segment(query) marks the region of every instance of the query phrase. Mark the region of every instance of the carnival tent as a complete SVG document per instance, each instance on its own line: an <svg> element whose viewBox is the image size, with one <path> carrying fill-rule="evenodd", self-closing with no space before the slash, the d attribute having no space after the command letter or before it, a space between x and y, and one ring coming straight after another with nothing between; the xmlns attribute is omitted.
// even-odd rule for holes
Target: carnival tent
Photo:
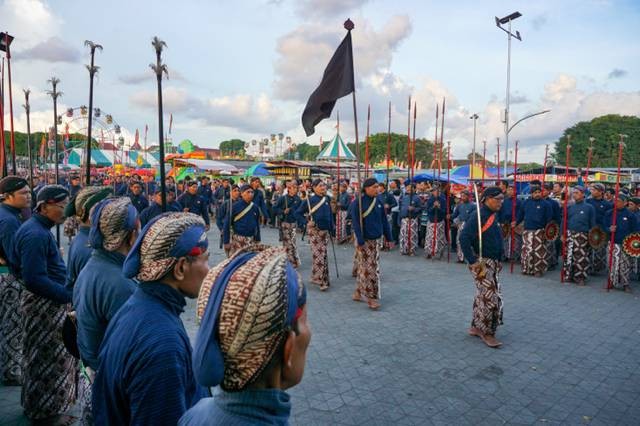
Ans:
<svg viewBox="0 0 640 426"><path fill-rule="evenodd" d="M253 165L246 170L244 174L245 177L249 177L258 176L258 177L271 175L270 174L272 173L266 168L267 164L268 163L261 162Z"/></svg>
<svg viewBox="0 0 640 426"><path fill-rule="evenodd" d="M334 138L319 154L316 158L316 160L322 160L337 161L339 157L340 161L356 161L356 157L348 147L338 133Z"/></svg>
<svg viewBox="0 0 640 426"><path fill-rule="evenodd" d="M124 164L128 166L146 168L156 166L159 164L158 158L156 156L137 151L133 151L115 152L111 150L91 149L91 164L98 167L110 167L116 164ZM82 164L86 153L84 149L80 148L74 148L69 152L68 159L68 163L74 165L78 166Z"/></svg>

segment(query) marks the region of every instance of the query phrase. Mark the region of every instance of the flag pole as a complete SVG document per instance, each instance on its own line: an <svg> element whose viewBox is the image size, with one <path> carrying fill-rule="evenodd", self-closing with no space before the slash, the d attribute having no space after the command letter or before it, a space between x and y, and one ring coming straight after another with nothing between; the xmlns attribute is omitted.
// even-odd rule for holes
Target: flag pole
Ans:
<svg viewBox="0 0 640 426"><path fill-rule="evenodd" d="M338 137L336 138L337 144L337 195L336 204L337 208L336 215L336 225L337 229L341 229L340 210L339 201L340 203L340 188L341 184L340 179L340 136L340 126L339 111L337 111L337 124L336 128Z"/></svg>
<svg viewBox="0 0 640 426"><path fill-rule="evenodd" d="M619 144L617 166L616 185L615 189L614 202L612 212L612 227L615 227L617 222L617 203L619 194L620 182L620 177L621 163L624 144L624 139L628 136L621 134L619 134L620 139ZM608 292L613 287L612 276L612 270L613 252L615 244L615 231L611 232L609 247L608 273L607 286L606 288Z"/></svg>
<svg viewBox="0 0 640 426"><path fill-rule="evenodd" d="M442 115L441 118L441 127L440 132L441 130L440 139L440 149L438 159L438 182L440 182L441 168L442 156L443 144L444 144L443 140L444 126L445 110L445 106L446 98L443 97Z"/></svg>
<svg viewBox="0 0 640 426"><path fill-rule="evenodd" d="M483 140L483 153L482 170L481 185L481 189L484 190L485 173L486 167L486 140ZM477 204L480 200L476 200Z"/></svg>
<svg viewBox="0 0 640 426"><path fill-rule="evenodd" d="M407 179L409 180L409 184L411 184L411 146L411 95L409 95L408 102L408 119L407 142Z"/></svg>
<svg viewBox="0 0 640 426"><path fill-rule="evenodd" d="M391 102L389 102L388 113L388 128L387 143L386 176L386 187L388 191L389 184L390 162L390 156L391 134L390 130L391 122Z"/></svg>
<svg viewBox="0 0 640 426"><path fill-rule="evenodd" d="M416 128L417 108L417 104L414 100L414 109L413 120L414 118L413 127L413 139L412 143L411 164L411 180L413 180L415 176L415 168L416 164L415 157L416 135Z"/></svg>
<svg viewBox="0 0 640 426"><path fill-rule="evenodd" d="M516 219L517 190L517 164L518 146L519 142L517 139L515 143L514 164L514 177L513 190L511 212L510 235L510 252L509 256L510 262L510 273L513 273L514 267L514 252L515 234L514 223Z"/></svg>
<svg viewBox="0 0 640 426"><path fill-rule="evenodd" d="M153 37L152 45L156 53L156 64L151 64L150 66L156 74L157 82L158 115L159 139L160 162L159 166L160 170L161 198L162 213L167 211L166 200L165 163L164 165L165 158L163 122L162 82L162 77L163 73L168 74L166 65L162 63L161 55L164 47L166 47L166 43L157 37Z"/></svg>
<svg viewBox="0 0 640 426"><path fill-rule="evenodd" d="M542 186L544 186L546 178L547 159L548 157L548 145L549 144L545 145L545 151L543 167L542 184Z"/></svg>
<svg viewBox="0 0 640 426"><path fill-rule="evenodd" d="M368 105L367 122L366 138L365 143L365 177L368 177L369 173L369 147L370 125L370 104Z"/></svg>
<svg viewBox="0 0 640 426"><path fill-rule="evenodd" d="M0 176L4 177L8 175L7 165L6 150L6 144L4 130L4 58L2 58L2 65L0 71Z"/></svg>
<svg viewBox="0 0 640 426"><path fill-rule="evenodd" d="M567 135L566 157L565 170L565 185L564 190L565 196L563 204L564 206L562 228L562 251L563 263L565 263L566 256L567 250L567 218L568 212L567 212L569 193L569 173L570 159L571 147L570 143L571 139L571 135ZM565 283L565 268L561 268L561 283Z"/></svg>
<svg viewBox="0 0 640 426"><path fill-rule="evenodd" d="M23 89L24 94L25 98L25 103L23 106L25 110L26 115L27 137L26 144L27 144L29 167L29 184L31 189L33 189L33 162L31 141L30 118L30 105L29 101L30 89Z"/></svg>
<svg viewBox="0 0 640 426"><path fill-rule="evenodd" d="M437 154L438 136L438 131L439 109L439 105L437 102L436 107L436 111L435 128L435 132L433 144L433 156L431 164L431 169L435 169L436 159Z"/></svg>
<svg viewBox="0 0 640 426"><path fill-rule="evenodd" d="M91 157L92 127L93 113L93 95L94 77L99 67L94 65L94 58L96 49L102 51L103 47L99 44L94 43L88 40L85 40L84 45L90 48L91 64L87 68L90 76L89 95L89 106L88 117L87 136L86 159L86 186L90 185Z"/></svg>

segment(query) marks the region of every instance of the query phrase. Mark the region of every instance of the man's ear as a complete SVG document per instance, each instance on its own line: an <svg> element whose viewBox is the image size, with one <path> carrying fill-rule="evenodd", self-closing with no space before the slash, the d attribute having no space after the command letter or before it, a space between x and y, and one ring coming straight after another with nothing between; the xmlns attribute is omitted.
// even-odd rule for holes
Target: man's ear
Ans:
<svg viewBox="0 0 640 426"><path fill-rule="evenodd" d="M293 331L289 331L289 332L286 338L284 346L282 363L283 367L283 372L287 372L292 366L292 362L295 349L295 341L296 335Z"/></svg>
<svg viewBox="0 0 640 426"><path fill-rule="evenodd" d="M174 278L178 281L183 281L185 277L185 269L188 267L188 263L186 257L182 257L177 260L175 267L173 269L173 274Z"/></svg>

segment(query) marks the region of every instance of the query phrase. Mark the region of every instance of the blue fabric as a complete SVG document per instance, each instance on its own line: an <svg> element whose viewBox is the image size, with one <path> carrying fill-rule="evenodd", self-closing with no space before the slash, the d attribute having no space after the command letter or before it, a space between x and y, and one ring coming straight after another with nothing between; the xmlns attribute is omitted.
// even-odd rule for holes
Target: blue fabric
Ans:
<svg viewBox="0 0 640 426"><path fill-rule="evenodd" d="M219 186L221 187L218 187L213 195L213 197L218 204L220 204L229 199L230 195L230 191L231 187L229 185L226 189L224 186Z"/></svg>
<svg viewBox="0 0 640 426"><path fill-rule="evenodd" d="M66 282L65 286L68 291L72 292L77 278L91 256L92 249L89 243L90 226L79 226L77 235L73 240L69 248L67 260L67 269Z"/></svg>
<svg viewBox="0 0 640 426"><path fill-rule="evenodd" d="M422 212L423 208L420 199L417 195L413 194L407 194L402 196L399 203L400 209L400 219L409 217L416 218L420 216ZM410 212L408 207L412 207L415 209Z"/></svg>
<svg viewBox="0 0 640 426"><path fill-rule="evenodd" d="M525 201L521 210L520 211L517 222L519 223L524 220L524 230L534 230L543 229L553 218L553 212L551 206L547 201L542 199L535 200L530 198Z"/></svg>
<svg viewBox="0 0 640 426"><path fill-rule="evenodd" d="M13 249L13 243L15 235L21 224L20 210L12 207L4 203L0 204L0 258L9 263L9 259Z"/></svg>
<svg viewBox="0 0 640 426"><path fill-rule="evenodd" d="M378 197L383 204L384 205L389 205L385 209L388 214L390 212L392 208L397 207L398 203L396 199L392 194L387 191L384 192L378 195Z"/></svg>
<svg viewBox="0 0 640 426"><path fill-rule="evenodd" d="M149 221L162 213L162 209L161 205L154 202L151 202L149 206L140 213L139 218L141 223L141 227L144 227ZM167 212L182 212L183 210L182 206L176 201L172 202L174 203L167 204Z"/></svg>
<svg viewBox="0 0 640 426"><path fill-rule="evenodd" d="M621 244L626 236L632 233L640 231L640 226L637 221L636 215L626 208L616 210L616 228L614 240L615 244ZM613 218L614 210L612 209L605 214L604 223L605 231L610 235L611 234L609 230L613 223Z"/></svg>
<svg viewBox="0 0 640 426"><path fill-rule="evenodd" d="M298 195L294 195L292 198L289 194L284 194L286 195L280 197L277 202L273 208L275 214L279 216L284 215L283 221L287 223L297 223L298 221L295 214L300 205L302 201ZM284 212L287 207L290 211L285 216ZM303 223L298 223L299 225L303 225Z"/></svg>
<svg viewBox="0 0 640 426"><path fill-rule="evenodd" d="M11 257L9 260L14 270L16 277L23 280L26 288L34 294L59 304L65 304L71 302L71 291L65 288L67 270L59 250L50 229L54 226L53 222L38 213L36 213L20 227L16 233Z"/></svg>
<svg viewBox="0 0 640 426"><path fill-rule="evenodd" d="M263 191L259 189L255 189L254 192L253 203L257 206L260 213L263 217L268 218L270 217L265 201Z"/></svg>
<svg viewBox="0 0 640 426"><path fill-rule="evenodd" d="M291 405L290 396L285 392L279 389L247 390L240 392L226 392L219 389L212 398L203 398L180 419L179 426L210 426L214 425L235 426L245 426L262 425L281 426L288 425L291 411Z"/></svg>
<svg viewBox="0 0 640 426"><path fill-rule="evenodd" d="M346 191L341 193L340 194L338 198L338 206L339 206L341 210L346 211L348 210L351 203L352 199L351 195L347 192Z"/></svg>
<svg viewBox="0 0 640 426"><path fill-rule="evenodd" d="M470 219L471 215L475 214L476 208L476 204L469 202L460 202L454 209L453 216L452 214L452 219L456 219L460 222L466 222Z"/></svg>
<svg viewBox="0 0 640 426"><path fill-rule="evenodd" d="M520 212L522 208L522 203L519 199L515 201L516 206L515 213L515 217L512 217L512 208L514 200L513 197L504 197L503 203L499 212L500 219L500 223L504 224L505 222L510 224L513 220L517 222L519 215L520 217Z"/></svg>
<svg viewBox="0 0 640 426"><path fill-rule="evenodd" d="M141 213L145 208L149 206L149 202L145 195L143 194L137 195L129 194L129 198L130 198L132 203L139 213Z"/></svg>
<svg viewBox="0 0 640 426"><path fill-rule="evenodd" d="M187 211L194 214L201 216L207 225L210 225L210 220L208 212L208 204L205 199L198 195L193 195L188 192L186 192L180 196L177 201L181 205L183 209L188 209Z"/></svg>
<svg viewBox="0 0 640 426"><path fill-rule="evenodd" d="M122 305L126 302L136 289L136 285L133 280L125 278L122 274L122 267L125 257L122 253L108 252L102 249L95 249L85 268L80 272L73 290L73 305L76 312L77 324L77 341L83 363L96 371L98 367L98 353L108 324Z"/></svg>
<svg viewBox="0 0 640 426"><path fill-rule="evenodd" d="M229 204L228 200L223 202L219 205L218 211L216 217L216 224L219 230L223 232L224 220L225 218L228 214L228 208ZM231 201L235 203L236 200Z"/></svg>
<svg viewBox="0 0 640 426"><path fill-rule="evenodd" d="M426 209L429 221L431 223L444 221L447 213L446 208L446 198L442 193L438 197L430 196L426 203ZM435 207L434 205L437 200L439 203L439 207Z"/></svg>
<svg viewBox="0 0 640 426"><path fill-rule="evenodd" d="M140 284L133 294L110 321L99 354L99 363L92 394L93 413L96 425L175 425L183 414L209 392L196 384L191 364L191 348L190 341L180 317L186 303L181 293L169 286L158 282Z"/></svg>
<svg viewBox="0 0 640 426"><path fill-rule="evenodd" d="M127 193L128 188L126 184L121 182L122 183L116 183L115 186L115 195L118 196L125 196Z"/></svg>
<svg viewBox="0 0 640 426"><path fill-rule="evenodd" d="M357 197L351 204L349 209L348 214L352 221L352 228L357 240L358 245L364 245L365 240L376 240L384 235L388 241L392 241L391 231L383 205L378 197L373 198L363 194L361 198L363 216L373 202L376 205L367 217L363 217L363 223L364 233L360 226L360 211Z"/></svg>
<svg viewBox="0 0 640 426"><path fill-rule="evenodd" d="M478 260L479 250L478 220L477 213L472 215L466 223L459 237L461 249L464 255L465 260L470 264L474 264ZM503 240L498 218L496 213L496 217L493 223L482 235L483 252L482 257L501 261L503 256ZM490 209L483 204L480 211L481 221L483 227L493 213Z"/></svg>
<svg viewBox="0 0 640 426"><path fill-rule="evenodd" d="M313 220L318 228L319 230L329 231L333 236L335 232L335 228L333 216L330 205L330 202L327 198L326 202L313 213ZM310 211L309 204L312 209L324 198L314 194L309 198L300 204L295 214L298 221L304 223L306 222L305 214L306 214Z"/></svg>
<svg viewBox="0 0 640 426"><path fill-rule="evenodd" d="M213 190L212 192L211 187L209 184L205 186L202 185L198 187L198 189L197 193L205 202L207 206L212 203L213 195Z"/></svg>
<svg viewBox="0 0 640 426"><path fill-rule="evenodd" d="M552 220L559 224L562 222L562 208L560 207L560 203L554 199L548 197L543 199L547 202L551 209L552 213Z"/></svg>
<svg viewBox="0 0 640 426"><path fill-rule="evenodd" d="M596 215L596 224L597 224L604 228L604 219L607 212L613 208L613 204L603 199L587 198L586 202L594 206Z"/></svg>
<svg viewBox="0 0 640 426"><path fill-rule="evenodd" d="M595 225L595 208L590 204L583 201L569 206L567 207L567 216L568 230L579 232L589 232Z"/></svg>
<svg viewBox="0 0 640 426"><path fill-rule="evenodd" d="M234 220L249 204L242 199L240 199L233 203L231 215L225 213L223 220L223 238L224 244L228 244L230 242L231 234L231 230L233 227L233 232L239 235L247 237L254 237L256 241L260 241L260 237L259 216L260 214L258 206L255 202L250 211L246 213L243 217L236 221Z"/></svg>

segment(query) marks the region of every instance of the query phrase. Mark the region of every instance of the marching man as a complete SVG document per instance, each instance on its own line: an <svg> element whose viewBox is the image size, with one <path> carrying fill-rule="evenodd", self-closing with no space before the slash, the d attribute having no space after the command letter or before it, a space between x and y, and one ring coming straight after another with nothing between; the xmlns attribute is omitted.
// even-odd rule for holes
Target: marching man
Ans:
<svg viewBox="0 0 640 426"><path fill-rule="evenodd" d="M255 242L260 242L260 236L259 217L260 213L257 205L253 203L254 191L251 186L245 184L241 189L241 198L232 205L231 214L225 216L223 220L223 227L224 233L223 237L225 250L230 256L237 251Z"/></svg>
<svg viewBox="0 0 640 426"><path fill-rule="evenodd" d="M614 239L613 252L611 255L611 245L607 244L608 249L607 258L612 258L609 274L609 282L614 288L622 289L626 292L631 292L630 282L631 268L631 257L622 250L622 243L627 236L632 233L638 232L639 228L635 215L626 208L626 203L629 197L623 193L619 193L615 204L615 208L610 210L605 214L604 223L608 232L614 234ZM613 219L614 213L616 216L616 224L613 226Z"/></svg>
<svg viewBox="0 0 640 426"><path fill-rule="evenodd" d="M296 224L297 220L295 214L301 203L301 198L297 195L298 189L297 182L293 180L287 183L287 193L279 198L277 203L274 207L275 214L282 217L280 224L281 229L282 241L283 246L286 250L289 262L296 268L300 266L300 261L296 244Z"/></svg>
<svg viewBox="0 0 640 426"><path fill-rule="evenodd" d="M588 276L589 260L589 246L588 233L595 225L595 208L590 204L585 202L584 194L585 190L583 186L577 185L573 187L573 198L575 203L567 207L567 227L568 233L566 247L566 255L563 261L563 276L566 281L572 281L579 285L584 285Z"/></svg>

